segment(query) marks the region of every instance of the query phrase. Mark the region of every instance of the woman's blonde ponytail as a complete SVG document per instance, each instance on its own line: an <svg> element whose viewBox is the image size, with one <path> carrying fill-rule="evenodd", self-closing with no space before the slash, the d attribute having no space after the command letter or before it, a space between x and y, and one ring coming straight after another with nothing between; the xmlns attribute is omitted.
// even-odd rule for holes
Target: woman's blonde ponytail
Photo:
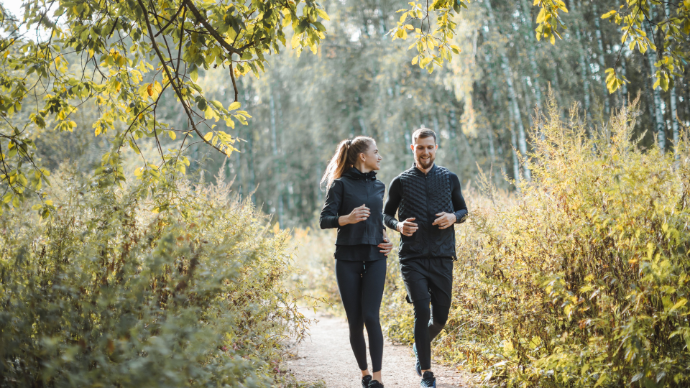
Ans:
<svg viewBox="0 0 690 388"><path fill-rule="evenodd" d="M334 180L339 178L350 168L354 165L359 154L367 152L370 146L374 141L371 137L359 136L351 140L344 140L339 143L334 154L326 168L325 172L321 180L321 184L326 183L326 188L330 188Z"/></svg>

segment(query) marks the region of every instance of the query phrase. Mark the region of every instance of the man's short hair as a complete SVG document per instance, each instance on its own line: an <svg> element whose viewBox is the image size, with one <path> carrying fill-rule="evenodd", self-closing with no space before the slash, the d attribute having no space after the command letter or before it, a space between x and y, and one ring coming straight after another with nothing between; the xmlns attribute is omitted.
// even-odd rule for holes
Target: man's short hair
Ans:
<svg viewBox="0 0 690 388"><path fill-rule="evenodd" d="M429 128L421 127L413 132L412 136L413 144L416 143L417 139L421 139L429 137L433 137L435 144L437 141L437 137L435 132Z"/></svg>

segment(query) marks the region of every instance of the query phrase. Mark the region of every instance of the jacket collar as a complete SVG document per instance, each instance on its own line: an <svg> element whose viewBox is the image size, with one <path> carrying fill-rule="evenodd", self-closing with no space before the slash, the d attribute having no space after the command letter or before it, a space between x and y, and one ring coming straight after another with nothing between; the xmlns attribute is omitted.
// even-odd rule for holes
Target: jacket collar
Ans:
<svg viewBox="0 0 690 388"><path fill-rule="evenodd" d="M436 172L437 168L437 165L434 163L432 167L427 174L424 174L421 170L417 168L416 163L413 162L412 166L410 170L415 173L422 176L431 174Z"/></svg>
<svg viewBox="0 0 690 388"><path fill-rule="evenodd" d="M352 167L343 174L344 177L347 177L351 179L358 180L376 180L376 171L371 171L367 173L363 173L358 170L357 168L353 167Z"/></svg>

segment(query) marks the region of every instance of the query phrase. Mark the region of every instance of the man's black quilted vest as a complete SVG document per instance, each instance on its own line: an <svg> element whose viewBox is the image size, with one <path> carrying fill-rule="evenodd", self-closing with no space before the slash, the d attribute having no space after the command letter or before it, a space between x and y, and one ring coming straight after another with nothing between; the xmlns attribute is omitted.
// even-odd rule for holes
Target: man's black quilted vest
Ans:
<svg viewBox="0 0 690 388"><path fill-rule="evenodd" d="M401 235L401 242L399 256L401 260L418 257L437 258L456 258L454 226L442 230L436 225L431 225L437 217L436 214L441 212L454 213L451 195L450 173L446 168L435 165L426 175L414 166L400 174L399 178L402 188L402 197L398 212L398 221L403 221L409 218L415 218L414 222L418 224L418 230L410 237Z"/></svg>

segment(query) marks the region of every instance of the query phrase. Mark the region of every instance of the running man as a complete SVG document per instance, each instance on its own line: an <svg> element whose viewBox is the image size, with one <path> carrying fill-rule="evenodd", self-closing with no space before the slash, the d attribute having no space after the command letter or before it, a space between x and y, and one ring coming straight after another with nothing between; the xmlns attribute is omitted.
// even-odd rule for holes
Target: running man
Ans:
<svg viewBox="0 0 690 388"><path fill-rule="evenodd" d="M421 387L436 387L436 381L431 370L431 340L439 334L447 320L452 298L452 280L453 262L456 258L454 224L464 222L467 216L467 208L462 194L459 178L446 168L434 165L435 155L438 148L435 131L421 127L413 133L413 143L410 147L414 154L414 165L392 180L387 201L384 207L384 222L387 227L398 231L402 234L399 250L400 268L406 288L408 302L413 303L415 316L414 333L415 343L413 347L416 357L416 372L422 377ZM396 219L396 210L401 221Z"/></svg>

